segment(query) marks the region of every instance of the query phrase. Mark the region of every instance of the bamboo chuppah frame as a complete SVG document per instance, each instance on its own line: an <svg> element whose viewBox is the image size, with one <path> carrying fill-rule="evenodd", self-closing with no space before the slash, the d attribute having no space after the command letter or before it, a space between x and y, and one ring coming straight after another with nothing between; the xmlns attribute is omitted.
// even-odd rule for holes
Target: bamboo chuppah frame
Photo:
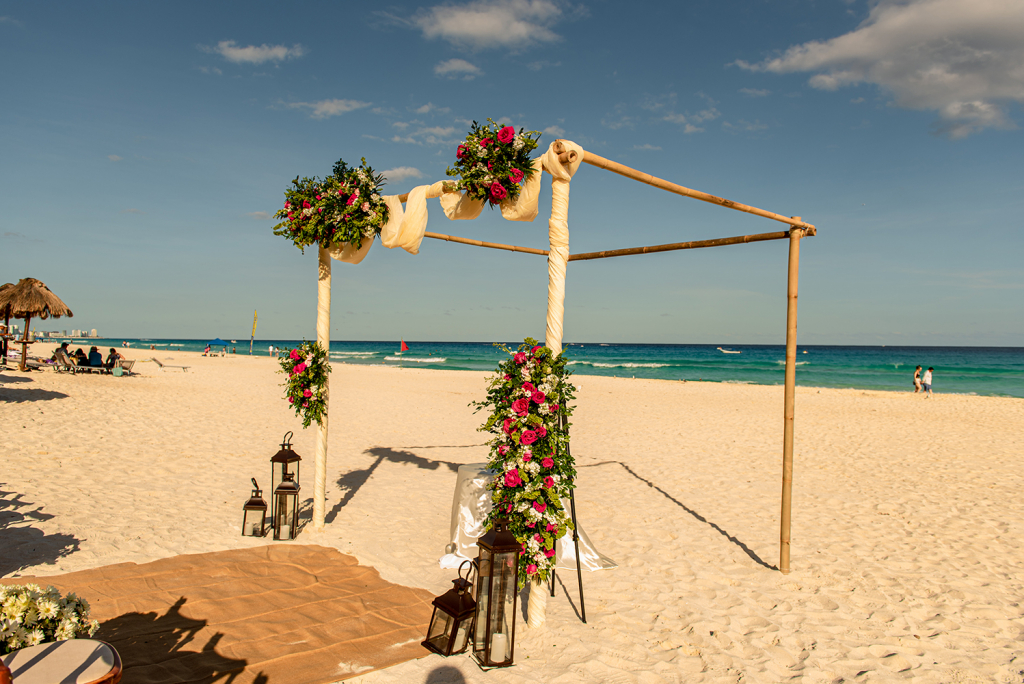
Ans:
<svg viewBox="0 0 1024 684"><path fill-rule="evenodd" d="M785 231L630 248L567 255L567 261L580 261L623 256L722 246L783 239L790 239L787 278L787 320L784 395L783 473L781 498L779 571L785 574L790 572L793 449L795 410L795 376L799 266L799 245L801 238L816 235L816 227L797 216L789 217L682 186L653 176L584 150L580 161L672 193L787 224L790 228ZM425 232L424 237L481 247L546 256L550 256L550 251L526 247L489 242L429 232ZM551 147L562 164L575 163L580 155L574 150L568 149L561 140L556 140ZM405 202L410 194L399 195L399 201Z"/></svg>

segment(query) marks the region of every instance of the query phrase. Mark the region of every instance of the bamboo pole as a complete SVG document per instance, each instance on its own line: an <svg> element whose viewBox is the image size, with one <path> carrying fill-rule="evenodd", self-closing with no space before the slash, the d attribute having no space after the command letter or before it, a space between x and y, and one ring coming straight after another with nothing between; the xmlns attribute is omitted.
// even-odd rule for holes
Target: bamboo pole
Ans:
<svg viewBox="0 0 1024 684"><path fill-rule="evenodd" d="M314 531L322 531L325 525L326 469L328 434L329 381L325 389L325 410L318 427L315 458L312 524ZM317 331L317 342L328 354L329 360L331 294L331 264L329 251L320 245L319 250L318 279Z"/></svg>
<svg viewBox="0 0 1024 684"><path fill-rule="evenodd" d="M779 569L784 574L790 573L790 544L793 462L794 422L795 408L795 381L797 342L797 317L800 239L805 235L803 230L794 228L790 235L787 289L787 319L784 405L783 471L781 507L780 544L780 558ZM798 221L801 217L792 217Z"/></svg>
<svg viewBox="0 0 1024 684"><path fill-rule="evenodd" d="M719 197L670 182L639 171L587 151L583 156L583 162L611 171L618 174L659 188L677 194L778 221L806 230L808 235L815 235L815 227L800 220Z"/></svg>
<svg viewBox="0 0 1024 684"><path fill-rule="evenodd" d="M428 231L424 233L425 237L453 242L457 243L503 250L517 252L547 256L549 251L544 250L498 243L493 243L443 234L433 233Z"/></svg>
<svg viewBox="0 0 1024 684"><path fill-rule="evenodd" d="M21 357L19 367L20 371L24 372L27 371L27 367L26 363L27 357L27 350L29 330L31 318L31 315L26 315L25 322L25 327L21 343L22 344Z"/></svg>
<svg viewBox="0 0 1024 684"><path fill-rule="evenodd" d="M644 247L610 250L570 255L569 261L577 261L631 255L656 253L661 252L739 244L788 238L790 234L787 230L778 232L705 240L693 241Z"/></svg>

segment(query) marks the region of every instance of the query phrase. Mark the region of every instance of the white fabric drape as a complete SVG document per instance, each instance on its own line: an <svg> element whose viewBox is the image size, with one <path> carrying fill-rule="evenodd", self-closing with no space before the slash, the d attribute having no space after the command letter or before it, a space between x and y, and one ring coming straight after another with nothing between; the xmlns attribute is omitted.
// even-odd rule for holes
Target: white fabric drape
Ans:
<svg viewBox="0 0 1024 684"><path fill-rule="evenodd" d="M569 254L568 207L570 182L583 159L584 151L574 143L563 139L562 143L566 151L575 151L578 155L573 163L563 164L559 161L552 144L542 158L543 167L552 177L552 205L549 223L549 246L548 267L549 281L545 344L557 356L562 350L566 266Z"/></svg>

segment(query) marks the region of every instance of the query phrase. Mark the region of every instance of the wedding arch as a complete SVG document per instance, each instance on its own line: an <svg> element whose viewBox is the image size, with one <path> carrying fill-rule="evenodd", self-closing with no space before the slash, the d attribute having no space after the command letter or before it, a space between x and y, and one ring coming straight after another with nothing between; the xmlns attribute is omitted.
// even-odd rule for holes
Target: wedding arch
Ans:
<svg viewBox="0 0 1024 684"><path fill-rule="evenodd" d="M790 573L790 533L791 529L798 289L800 245L802 238L816 235L816 227L797 216L786 216L695 190L656 177L592 153L567 140L555 140L541 157L533 160L533 173L524 183L517 199L500 202L502 216L509 220L532 222L537 215L542 172L552 176L552 206L549 221L549 250L488 242L426 231L428 214L426 199L439 198L445 215L453 220L477 218L486 202L459 191L451 180L416 187L408 193L380 198L388 208L387 220L380 232L381 243L390 248L400 247L416 255L424 238L548 257L548 292L545 343L555 356L562 351L566 268L569 262L788 239L787 304L779 570L784 574ZM766 218L787 225L786 229L774 232L574 254L569 253L568 210L570 182L582 162L681 196ZM331 258L356 265L363 260L374 242L365 238L360 246L340 242L328 248L318 246L317 342L326 351L330 347ZM323 417L319 422L316 446L312 526L321 531L325 525L326 467L328 427L325 392Z"/></svg>

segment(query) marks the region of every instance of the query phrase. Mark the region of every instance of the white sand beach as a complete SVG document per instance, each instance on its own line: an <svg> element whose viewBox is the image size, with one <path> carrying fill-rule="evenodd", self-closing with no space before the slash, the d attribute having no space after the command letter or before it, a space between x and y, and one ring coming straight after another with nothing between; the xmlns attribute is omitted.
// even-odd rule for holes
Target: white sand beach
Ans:
<svg viewBox="0 0 1024 684"><path fill-rule="evenodd" d="M583 574L588 623L579 621L576 576L563 571L544 628L517 623L516 667L484 673L467 658L430 656L350 680L386 684L431 682L602 683L918 681L923 682L1024 682L1024 399L801 388L797 388L792 574L777 572L783 388L574 376L581 388L572 433L578 471L578 518L600 551L620 563L617 570ZM295 431L309 516L315 431L303 430L281 397L277 364L266 356L210 358L184 352L155 352L165 363L190 365L188 372L139 361L136 377L68 376L48 372L0 374L0 419L4 444L0 484L0 576L51 575L117 563L273 543L240 537L241 511L253 476L269 489L270 459L287 430ZM482 397L485 373L334 364L332 378L326 531L302 533L296 542L332 546L379 570L385 580L441 593L455 575L436 566L447 540L457 465L486 460L481 416L466 405ZM141 360L154 353L128 350Z"/></svg>

